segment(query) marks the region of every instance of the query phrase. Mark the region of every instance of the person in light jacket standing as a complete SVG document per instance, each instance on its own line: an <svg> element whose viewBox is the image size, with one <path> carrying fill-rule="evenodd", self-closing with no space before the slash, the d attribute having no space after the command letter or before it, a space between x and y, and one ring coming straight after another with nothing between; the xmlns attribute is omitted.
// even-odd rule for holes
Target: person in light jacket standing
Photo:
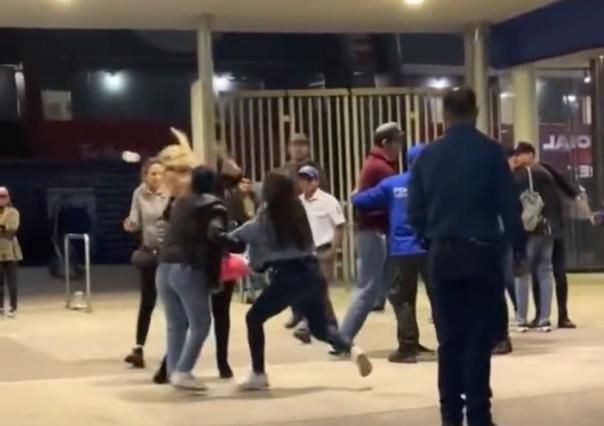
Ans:
<svg viewBox="0 0 604 426"><path fill-rule="evenodd" d="M5 279L8 285L10 304L8 315L9 319L15 317L17 309L17 298L18 294L17 281L17 265L23 258L20 246L16 236L18 230L20 225L20 216L19 211L12 206L10 196L8 189L4 187L0 187L0 316L4 316L5 312L4 289Z"/></svg>
<svg viewBox="0 0 604 426"><path fill-rule="evenodd" d="M131 234L140 234L142 238L140 247L136 250L132 257L132 262L140 272L141 294L136 330L136 344L131 353L127 355L124 361L136 368L145 368L145 363L143 349L145 345L151 321L152 314L156 304L157 296L155 277L158 262L157 257L163 241L166 222L162 219L162 215L169 202L169 198L162 190L161 186L164 173L164 168L159 158L149 158L142 168L142 183L133 193L130 212L123 225L125 231Z"/></svg>

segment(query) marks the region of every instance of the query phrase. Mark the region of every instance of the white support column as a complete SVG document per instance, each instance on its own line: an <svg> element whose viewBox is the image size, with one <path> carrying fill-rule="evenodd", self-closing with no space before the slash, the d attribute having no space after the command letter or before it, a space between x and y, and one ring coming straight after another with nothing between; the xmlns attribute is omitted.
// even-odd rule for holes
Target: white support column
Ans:
<svg viewBox="0 0 604 426"><path fill-rule="evenodd" d="M470 87L475 91L479 110L479 114L477 122L477 128L481 131L487 134L489 133L489 116L490 110L488 92L488 67L486 46L487 42L487 31L484 27L478 26L465 32L465 56L466 78L466 85Z"/></svg>
<svg viewBox="0 0 604 426"><path fill-rule="evenodd" d="M528 142L538 147L538 140L539 136L538 129L539 123L537 99L537 87L536 72L533 65L524 65L512 69L511 73L511 77L514 94L514 139L515 143L522 142Z"/></svg>
<svg viewBox="0 0 604 426"><path fill-rule="evenodd" d="M215 119L215 99L213 87L214 66L213 64L212 43L211 16L205 15L201 18L197 34L197 55L199 79L191 86L192 141L193 149L199 158L206 164L215 164L215 146L216 142Z"/></svg>

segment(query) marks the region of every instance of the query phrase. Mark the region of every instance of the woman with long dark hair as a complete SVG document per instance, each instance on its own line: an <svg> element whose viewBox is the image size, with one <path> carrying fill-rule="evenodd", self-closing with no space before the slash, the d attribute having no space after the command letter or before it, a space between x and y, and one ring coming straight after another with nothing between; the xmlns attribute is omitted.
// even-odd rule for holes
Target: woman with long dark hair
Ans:
<svg viewBox="0 0 604 426"><path fill-rule="evenodd" d="M330 344L336 348L351 354L363 378L372 372L372 363L359 347L353 347L343 339L335 326L328 324L322 290L323 280L315 254L311 230L304 208L299 199L294 181L278 173L270 173L264 182L263 195L265 207L256 218L231 233L232 238L248 245L251 265L256 270L269 270L269 285L247 313L248 340L252 359L252 371L248 379L240 385L240 389L245 391L267 389L269 385L264 360L265 338L263 328L264 322L278 314L288 307L295 306L307 319L310 330L314 337Z"/></svg>
<svg viewBox="0 0 604 426"><path fill-rule="evenodd" d="M145 363L143 349L148 335L152 314L156 304L157 296L155 281L155 275L157 267L157 256L162 244L165 228L165 222L162 217L170 199L162 189L162 183L164 172L164 168L159 158L150 158L145 163L142 169L142 183L133 193L130 213L124 222L123 227L126 232L140 235L141 243L138 249L133 253L132 262L138 270L140 275L141 293L136 329L136 344L131 353L125 358L125 362L136 368L145 368Z"/></svg>

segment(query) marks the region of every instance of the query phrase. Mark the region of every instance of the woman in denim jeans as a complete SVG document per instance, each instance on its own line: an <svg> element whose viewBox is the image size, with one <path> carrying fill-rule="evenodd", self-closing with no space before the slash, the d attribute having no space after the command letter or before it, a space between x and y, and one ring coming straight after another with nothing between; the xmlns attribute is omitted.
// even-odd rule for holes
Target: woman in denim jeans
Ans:
<svg viewBox="0 0 604 426"><path fill-rule="evenodd" d="M163 302L167 325L167 371L170 382L176 388L202 391L208 389L201 381L191 374L209 332L211 321L211 310L210 295L220 289L220 265L223 252L221 238L226 229L227 221L226 209L220 199L212 195L216 179L216 172L203 167L197 167L191 172L189 186L186 178L180 180L176 186L179 193L173 204L158 267L156 279L159 297ZM188 185L190 190L183 191Z"/></svg>
<svg viewBox="0 0 604 426"><path fill-rule="evenodd" d="M357 347L352 348L341 336L336 327L328 324L323 293L323 280L316 257L311 231L306 214L293 181L287 177L276 173L270 173L264 182L263 197L267 206L254 219L231 233L231 237L249 246L250 262L254 270L269 270L269 285L247 313L248 340L252 359L252 371L247 380L240 385L240 390L246 391L267 389L269 385L264 363L265 338L263 328L263 323L289 307L294 307L306 317L311 332L315 338L329 343L337 349L351 354L363 378L372 372L371 360Z"/></svg>

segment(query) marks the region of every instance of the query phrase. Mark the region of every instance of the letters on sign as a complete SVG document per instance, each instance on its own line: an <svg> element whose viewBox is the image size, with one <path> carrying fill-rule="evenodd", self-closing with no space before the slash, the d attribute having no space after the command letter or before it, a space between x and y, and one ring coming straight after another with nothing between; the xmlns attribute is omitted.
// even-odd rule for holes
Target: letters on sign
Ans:
<svg viewBox="0 0 604 426"><path fill-rule="evenodd" d="M573 135L569 137L567 135L563 135L551 134L548 139L548 142L542 145L542 148L547 151L569 151L573 149L587 149L591 148L591 135Z"/></svg>

